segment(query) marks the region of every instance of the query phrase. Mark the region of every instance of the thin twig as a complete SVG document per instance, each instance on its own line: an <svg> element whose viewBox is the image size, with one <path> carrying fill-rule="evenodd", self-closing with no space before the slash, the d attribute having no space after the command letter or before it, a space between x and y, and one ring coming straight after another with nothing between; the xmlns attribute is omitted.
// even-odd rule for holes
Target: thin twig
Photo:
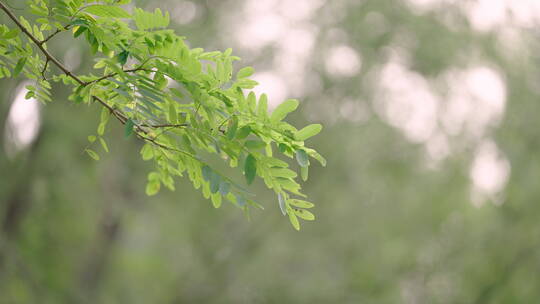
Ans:
<svg viewBox="0 0 540 304"><path fill-rule="evenodd" d="M150 125L144 124L140 126L146 127L155 128L174 128L187 127L190 125L188 124L185 123L181 124L164 124Z"/></svg>
<svg viewBox="0 0 540 304"><path fill-rule="evenodd" d="M50 58L46 58L46 61L42 70L41 73L43 80L47 80L45 74L50 60L48 59Z"/></svg>
<svg viewBox="0 0 540 304"><path fill-rule="evenodd" d="M69 29L70 28L69 24L62 29L58 29L54 32L38 43L41 45L45 44L47 42L58 34L65 31Z"/></svg>
<svg viewBox="0 0 540 304"><path fill-rule="evenodd" d="M111 73L109 74L96 79L85 83L84 86L87 86L101 81L110 78L114 77L118 75L118 73L114 72L116 73ZM122 72L129 73L140 71L144 71L151 72L151 70L145 69L141 67L125 70Z"/></svg>

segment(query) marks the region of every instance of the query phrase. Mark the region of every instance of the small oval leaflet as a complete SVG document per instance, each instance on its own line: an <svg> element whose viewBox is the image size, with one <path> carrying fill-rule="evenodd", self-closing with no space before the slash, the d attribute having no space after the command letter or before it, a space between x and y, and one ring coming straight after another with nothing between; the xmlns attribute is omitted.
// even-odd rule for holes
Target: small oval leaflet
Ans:
<svg viewBox="0 0 540 304"><path fill-rule="evenodd" d="M310 208L314 207L314 204L310 202L304 200L292 199L288 201L290 204L296 207L303 208Z"/></svg>
<svg viewBox="0 0 540 304"><path fill-rule="evenodd" d="M250 76L254 73L254 69L253 68L248 66L249 67L246 67L242 68L238 71L237 76L238 79L245 78Z"/></svg>
<svg viewBox="0 0 540 304"><path fill-rule="evenodd" d="M284 198L282 193L278 193L278 201L280 209L283 215L285 215L287 214L285 198Z"/></svg>
<svg viewBox="0 0 540 304"><path fill-rule="evenodd" d="M299 231L300 229L300 225L298 220L296 216L293 212L290 212L288 213L289 219L294 228Z"/></svg>
<svg viewBox="0 0 540 304"><path fill-rule="evenodd" d="M256 173L256 161L255 157L251 154L249 154L246 158L244 168L244 172L247 183L250 184L252 183L255 177Z"/></svg>
<svg viewBox="0 0 540 304"><path fill-rule="evenodd" d="M296 153L296 159L298 163L301 167L305 167L309 166L309 161L307 153L303 150L298 150Z"/></svg>
<svg viewBox="0 0 540 304"><path fill-rule="evenodd" d="M312 124L307 126L295 133L295 138L300 141L303 141L309 138L318 134L322 129L322 125L320 124Z"/></svg>
<svg viewBox="0 0 540 304"><path fill-rule="evenodd" d="M315 219L315 218L314 214L309 211L302 209L294 209L294 213L299 217L305 220L311 221Z"/></svg>
<svg viewBox="0 0 540 304"><path fill-rule="evenodd" d="M99 155L94 151L90 149L85 149L85 151L92 159L96 160L96 161L100 159Z"/></svg>
<svg viewBox="0 0 540 304"><path fill-rule="evenodd" d="M278 122L282 120L291 112L295 111L297 108L299 104L298 100L294 99L288 99L279 105L275 108L271 115L270 120L274 122Z"/></svg>

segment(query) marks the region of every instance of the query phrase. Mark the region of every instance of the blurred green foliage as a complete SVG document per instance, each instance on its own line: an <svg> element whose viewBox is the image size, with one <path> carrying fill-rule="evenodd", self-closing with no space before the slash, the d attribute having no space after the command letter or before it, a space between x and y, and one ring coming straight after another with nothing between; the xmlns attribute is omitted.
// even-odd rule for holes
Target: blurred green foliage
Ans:
<svg viewBox="0 0 540 304"><path fill-rule="evenodd" d="M173 193L165 191L150 199L141 191L149 165L138 159L139 142L124 139L123 127L111 126L111 153L96 163L83 154L87 137L100 113L97 109L76 107L66 102L68 93L55 87L54 102L42 110L43 123L39 139L31 148L11 159L0 153L0 196L2 235L0 266L0 303L388 303L531 303L540 297L538 274L540 229L538 223L540 190L537 184L540 177L538 98L538 44L534 31L517 29L522 47L501 43L500 30L478 32L458 8L450 5L439 10L420 10L398 0L326 1L311 21L320 29L305 78L315 74L321 78L301 96L303 112L292 117L299 125L320 118L328 127L309 143L328 158L328 168L313 167L305 191L317 205L318 220L304 225L301 233L293 233L276 208L253 213L249 222L233 207L216 210L184 180ZM471 202L470 168L478 145L459 136L452 137L452 153L431 168L427 163L424 143L412 143L377 112L378 70L390 60L388 49L405 51L411 71L426 78L443 97L446 91L436 83L446 71L480 63L495 67L503 76L506 86L506 109L499 126L490 128L483 136L494 140L511 165L511 173L501 198L489 200L479 207ZM220 22L237 12L243 1L197 1L198 15L191 23L177 26L178 33L189 37L191 44L211 50L230 47L232 38ZM362 69L353 77L335 77L324 68L327 47L344 40L362 55ZM272 65L272 54L278 51L270 46L253 54L240 54L260 70ZM17 81L1 81L0 121L5 120ZM367 119L349 120L340 110L350 98L368 110ZM135 1L139 5L174 10L176 1ZM265 202L273 202L276 198L257 182L252 186ZM50 46L57 55L67 51L61 37ZM92 66L83 52L82 72Z"/></svg>

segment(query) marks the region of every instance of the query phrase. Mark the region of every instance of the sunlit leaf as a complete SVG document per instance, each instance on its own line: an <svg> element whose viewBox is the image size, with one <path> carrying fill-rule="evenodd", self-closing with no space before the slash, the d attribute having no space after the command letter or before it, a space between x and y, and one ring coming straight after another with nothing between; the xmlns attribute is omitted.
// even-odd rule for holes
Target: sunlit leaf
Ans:
<svg viewBox="0 0 540 304"><path fill-rule="evenodd" d="M288 201L290 204L296 207L303 208L309 208L307 209L314 207L314 204L310 202L304 200L292 199Z"/></svg>
<svg viewBox="0 0 540 304"><path fill-rule="evenodd" d="M315 218L314 214L309 211L308 211L304 209L294 209L294 213L299 217L305 220L311 221L315 219Z"/></svg>
<svg viewBox="0 0 540 304"><path fill-rule="evenodd" d="M99 17L122 18L129 18L132 16L123 9L117 6L107 5L91 5L87 7L86 6L85 11L91 14L95 15Z"/></svg>
<svg viewBox="0 0 540 304"><path fill-rule="evenodd" d="M290 112L293 112L297 108L299 104L298 100L292 99L290 99L285 101L276 107L269 118L273 121L276 122L283 120Z"/></svg>
<svg viewBox="0 0 540 304"><path fill-rule="evenodd" d="M300 230L300 225L298 220L294 212L288 212L289 219L292 225L296 230Z"/></svg>
<svg viewBox="0 0 540 304"><path fill-rule="evenodd" d="M238 71L237 76L238 79L245 78L250 76L254 73L254 69L251 67L244 67Z"/></svg>
<svg viewBox="0 0 540 304"><path fill-rule="evenodd" d="M99 155L94 151L90 149L85 149L85 151L92 159L96 160L96 161L100 159Z"/></svg>
<svg viewBox="0 0 540 304"><path fill-rule="evenodd" d="M303 141L309 138L318 134L322 129L322 125L318 124L312 124L307 126L295 133L295 139L300 140L298 141Z"/></svg>

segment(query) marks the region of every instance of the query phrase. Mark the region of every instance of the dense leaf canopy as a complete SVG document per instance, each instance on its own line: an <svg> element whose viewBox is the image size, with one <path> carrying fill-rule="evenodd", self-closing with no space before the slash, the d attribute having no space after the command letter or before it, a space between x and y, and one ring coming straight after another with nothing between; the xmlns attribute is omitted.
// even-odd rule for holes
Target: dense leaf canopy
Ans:
<svg viewBox="0 0 540 304"><path fill-rule="evenodd" d="M296 181L297 175L288 164L275 156L276 152L297 160L303 180L307 179L310 156L325 166L325 159L315 151L305 146L304 141L320 132L322 128L319 124L310 125L300 130L282 120L299 106L297 100L285 100L269 115L267 95L257 96L252 90L258 83L248 78L253 74L253 68L245 67L234 73L232 63L240 59L232 54L232 50L207 52L200 48L189 49L183 38L168 28L170 16L159 9L149 12L136 8L131 13L122 7L130 0L29 0L28 7L35 20L28 21L24 16L16 16L3 1L0 6L15 24L11 26L0 24L0 77L15 77L22 75L36 83L28 86L27 99L34 98L46 104L51 101L51 80L73 87L69 100L79 104L95 104L103 107L96 134L88 136L89 146L85 150L92 159L100 160L99 154L93 146L100 146L104 152L110 152L104 136L111 115L125 126L125 135L139 138L146 142L141 151L142 159L154 162L154 170L148 174L146 194L155 195L162 186L174 190L174 177L187 175L195 187L218 208L224 198L247 212L250 206L261 207L247 189L221 173L212 166L218 159L242 170L248 185L258 176L277 194L280 208L297 230L300 226L297 217L311 221L315 217L305 209L312 207L312 203L296 200L293 196L305 197ZM47 43L58 34L70 31L74 39L84 39L95 56L94 71L85 75L74 75L47 50Z"/></svg>

